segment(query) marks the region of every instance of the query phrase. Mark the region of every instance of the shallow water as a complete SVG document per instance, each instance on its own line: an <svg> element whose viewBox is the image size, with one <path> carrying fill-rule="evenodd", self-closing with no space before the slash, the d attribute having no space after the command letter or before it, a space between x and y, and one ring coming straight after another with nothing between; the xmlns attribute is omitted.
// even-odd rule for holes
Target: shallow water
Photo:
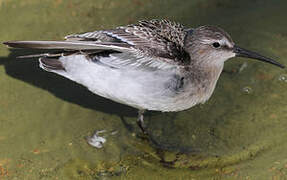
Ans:
<svg viewBox="0 0 287 180"><path fill-rule="evenodd" d="M63 78L39 69L36 60L15 60L16 55L33 53L29 51L10 51L1 45L0 53L0 179L287 179L287 135L286 131L287 125L287 71L257 61L235 58L225 63L225 71L221 76L213 96L207 103L179 113L167 113L151 112L146 115L146 122L153 141L149 142L141 137L135 122L136 110L110 101L92 94L83 87ZM32 40L58 39L68 34L113 27L135 22L140 19L165 18L177 21L192 27L208 24L218 25L228 31L236 42L243 47L254 50L274 58L287 66L287 29L286 12L287 2L283 0L239 1L216 0L212 1L202 0L192 1L160 0L125 0L121 1L105 0L92 1L66 0L41 1L31 0L22 1L16 0L0 1L0 41L13 40ZM107 130L101 134L107 140L102 149L95 149L88 145L85 139L97 130Z"/></svg>

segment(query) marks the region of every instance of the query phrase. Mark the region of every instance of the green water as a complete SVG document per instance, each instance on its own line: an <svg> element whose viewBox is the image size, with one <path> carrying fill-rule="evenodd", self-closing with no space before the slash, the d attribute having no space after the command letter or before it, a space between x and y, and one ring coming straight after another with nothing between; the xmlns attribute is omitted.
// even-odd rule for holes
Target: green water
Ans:
<svg viewBox="0 0 287 180"><path fill-rule="evenodd" d="M287 92L287 71L257 61L235 58L225 63L225 71L220 78L213 96L207 103L179 113L166 113L152 112L147 114L146 121L152 139L151 143L141 137L135 122L136 110L110 101L92 94L83 87L56 75L42 71L35 60L23 60L15 59L16 55L33 53L29 51L10 51L4 46L0 46L0 179L150 179L283 179L287 179ZM84 1L76 0L44 0L40 1L34 0L0 0L0 41L13 40L38 40L59 39L68 34L108 28L133 23L140 19L165 18L177 21L192 27L207 24L217 25L228 31L236 43L244 47L277 59L281 63L287 65L287 1L281 0L242 1L214 0L179 1L175 0L123 0L119 1L111 0ZM85 138L95 131L104 129L107 141L102 149L95 149L88 145Z"/></svg>

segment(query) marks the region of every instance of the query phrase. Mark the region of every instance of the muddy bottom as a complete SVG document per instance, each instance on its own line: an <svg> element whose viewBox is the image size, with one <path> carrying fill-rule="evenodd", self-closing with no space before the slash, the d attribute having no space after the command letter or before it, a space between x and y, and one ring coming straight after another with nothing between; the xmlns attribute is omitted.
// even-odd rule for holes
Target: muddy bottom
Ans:
<svg viewBox="0 0 287 180"><path fill-rule="evenodd" d="M147 140L141 133L136 124L136 110L92 94L86 88L54 74L42 71L39 67L36 59L18 60L16 56L34 53L33 51L19 50L9 50L4 46L0 46L0 179L287 179L287 135L286 131L287 125L287 71L261 62L239 58L235 58L225 63L225 67L212 97L207 103L182 112L172 113L148 112L144 118L151 139ZM6 0L0 2L0 41L15 40L39 40L60 39L68 34L110 28L135 22L143 19L164 18L180 22L188 27L195 27L206 24L217 25L229 32L238 45L276 59L281 63L287 65L287 29L286 12L287 2L283 0L239 1L216 0L212 1L202 0L191 1L161 0L129 0L115 1L111 0L85 1L71 0L35 1ZM100 130L99 136L105 139L101 149L93 148L87 142L87 137Z"/></svg>

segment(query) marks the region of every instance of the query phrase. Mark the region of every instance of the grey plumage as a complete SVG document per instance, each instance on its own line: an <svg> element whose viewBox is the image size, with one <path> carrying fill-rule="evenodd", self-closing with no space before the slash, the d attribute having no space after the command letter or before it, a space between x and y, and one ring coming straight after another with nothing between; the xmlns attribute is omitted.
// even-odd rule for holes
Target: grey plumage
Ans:
<svg viewBox="0 0 287 180"><path fill-rule="evenodd" d="M90 32L66 36L64 41L15 41L5 42L6 45L17 48L49 49L55 49L61 51L56 53L48 53L29 56L24 57L40 57L40 67L48 71L53 72L84 85L91 91L96 94L133 107L140 109L139 118L141 122L143 110L172 111L178 111L187 109L199 103L204 103L211 96L223 67L225 61L235 56L240 56L257 59L263 61L282 67L284 66L271 59L236 46L229 35L223 30L217 27L211 26L203 26L193 29L187 28L177 23L166 20L152 20L148 21L141 21L137 24L123 26L113 29Z"/></svg>

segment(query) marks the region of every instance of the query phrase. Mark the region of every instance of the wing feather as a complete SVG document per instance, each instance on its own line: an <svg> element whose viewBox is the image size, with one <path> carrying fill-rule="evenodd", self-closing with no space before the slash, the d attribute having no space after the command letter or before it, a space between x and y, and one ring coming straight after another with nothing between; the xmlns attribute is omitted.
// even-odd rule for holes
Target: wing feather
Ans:
<svg viewBox="0 0 287 180"><path fill-rule="evenodd" d="M96 50L100 49L105 50L116 50L125 52L126 51L131 51L131 49L129 45L121 43L110 43L112 42L104 43L98 43L87 41L11 41L7 42L4 42L4 44L10 46L8 47L20 48L41 49L54 49L81 50Z"/></svg>
<svg viewBox="0 0 287 180"><path fill-rule="evenodd" d="M115 68L124 69L143 69L150 70L161 69L163 70L175 68L178 66L176 64L172 64L168 62L162 60L162 59L150 57L136 55L133 53L113 53L108 56L109 57L95 56L94 59L102 64Z"/></svg>
<svg viewBox="0 0 287 180"><path fill-rule="evenodd" d="M15 41L5 42L6 45L17 48L50 49L62 50L62 52L73 51L85 52L86 50L95 52L87 55L92 54L99 59L101 63L120 68L124 68L128 67L133 68L156 68L163 69L181 66L190 61L189 54L185 52L183 46L184 40L187 30L180 24L165 20L152 20L148 21L141 21L137 24L128 25L109 30L103 30L78 34L67 35L65 41ZM119 53L111 53L108 58L107 56L100 57L101 52L105 52L106 51L121 52ZM49 56L54 56L53 54L46 53L42 54L36 55L34 57ZM33 56L23 56L26 57L33 57Z"/></svg>

